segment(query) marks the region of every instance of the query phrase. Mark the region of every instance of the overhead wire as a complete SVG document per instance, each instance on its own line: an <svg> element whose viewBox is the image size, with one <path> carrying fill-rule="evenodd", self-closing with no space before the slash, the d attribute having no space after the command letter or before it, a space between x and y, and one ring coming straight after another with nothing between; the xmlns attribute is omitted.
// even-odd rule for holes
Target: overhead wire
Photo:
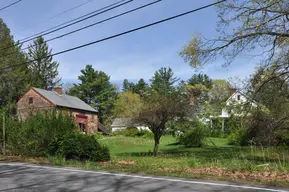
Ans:
<svg viewBox="0 0 289 192"><path fill-rule="evenodd" d="M0 7L0 11L2 11L16 4L21 2L23 0L20 0L16 1L12 3L1 8Z"/></svg>
<svg viewBox="0 0 289 192"><path fill-rule="evenodd" d="M35 39L41 36L44 36L55 32L68 27L74 25L83 21L91 18L109 11L124 5L133 1L135 0L122 0L104 7L74 19L56 26L41 32L37 33L33 35L23 39L19 41L15 44L11 46L5 47L1 49L0 50L1 51L17 46ZM92 15L90 14L95 13ZM63 27L61 27L58 26L62 26ZM124 3L121 3L122 2ZM66 24L68 25L65 25ZM55 30L52 30L53 29Z"/></svg>
<svg viewBox="0 0 289 192"><path fill-rule="evenodd" d="M76 24L80 22L84 21L109 11L124 5L133 1L135 0L122 0L104 7L96 10L89 13L76 18L63 23L45 30L32 35L28 37L24 38L20 40L20 43L24 43L32 40L38 37L39 36L44 36L60 30ZM125 3L122 3L123 2Z"/></svg>
<svg viewBox="0 0 289 192"><path fill-rule="evenodd" d="M120 33L114 35L98 40L88 43L81 45L68 49L58 52L54 53L40 59L44 59L45 58L62 54L69 52L85 47L95 44L105 41L121 36L140 30L146 28L162 23L181 17L198 11L205 9L224 2L228 0L223 0L203 6L196 9L191 10L180 14L175 15L171 17L164 19L139 27ZM2 68L0 72L15 67L28 64L31 62L33 62L39 60L39 58L38 59L32 60L25 62L17 64L12 65L4 68Z"/></svg>
<svg viewBox="0 0 289 192"><path fill-rule="evenodd" d="M147 7L151 6L162 1L163 0L158 0L138 7L114 16L108 18L94 23L80 28L69 32L58 36L47 40L43 42L45 43L58 39L59 39L72 34L83 30L94 26L117 18L128 14L133 12L144 8ZM20 50L22 51L26 50L35 46L36 45L30 45L26 47ZM4 57L11 55L17 51L13 52L12 52L3 56Z"/></svg>
<svg viewBox="0 0 289 192"><path fill-rule="evenodd" d="M43 23L51 20L67 13L72 11L85 5L95 0L89 0L85 2L77 5L62 12L52 16L41 21L28 27L23 29L22 31L25 31L32 28L37 26Z"/></svg>

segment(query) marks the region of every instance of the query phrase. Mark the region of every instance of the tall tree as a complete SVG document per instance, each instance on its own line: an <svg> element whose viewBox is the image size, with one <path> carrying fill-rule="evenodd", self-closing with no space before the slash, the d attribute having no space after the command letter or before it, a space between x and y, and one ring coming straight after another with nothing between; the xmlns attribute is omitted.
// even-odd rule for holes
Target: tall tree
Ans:
<svg viewBox="0 0 289 192"><path fill-rule="evenodd" d="M53 57L51 56L52 50L48 46L43 37L39 37L29 46L28 51L28 58L31 62L30 61L29 67L31 70L33 74L32 78L33 82L33 86L40 88L47 89L51 89L58 85L61 80L62 79L58 77L58 71L59 63L55 61L53 61Z"/></svg>
<svg viewBox="0 0 289 192"><path fill-rule="evenodd" d="M115 103L115 108L114 106L113 112L114 116L119 117L129 118L133 118L137 116L140 112L143 106L143 104L141 98L138 94L130 92L123 92L119 94Z"/></svg>
<svg viewBox="0 0 289 192"><path fill-rule="evenodd" d="M126 79L124 79L123 84L122 91L125 92L130 91L131 92L135 92L135 84L132 82L130 82Z"/></svg>
<svg viewBox="0 0 289 192"><path fill-rule="evenodd" d="M289 7L288 0L234 0L227 0L218 5L216 8L218 14L219 20L216 25L217 26L216 31L219 32L219 36L212 39L206 39L197 34L185 47L181 52L181 56L192 66L196 68L205 64L213 61L219 57L223 57L226 62L225 66L230 65L233 60L242 54L258 55L262 55L263 61L261 66L266 67L272 65L272 60L285 58L282 53L288 53L289 43L289 28L288 24L289 18ZM288 76L289 72L289 61L285 62L279 62L277 66L283 66L282 76Z"/></svg>
<svg viewBox="0 0 289 192"><path fill-rule="evenodd" d="M11 66L13 65L22 63L26 63L25 54L20 51L21 47L16 45L17 43L14 42L13 37L10 33L10 30L1 18L0 21L0 78L0 108L7 108L11 113L16 112L13 111L15 104L19 98L28 88L30 84L29 78L31 74L28 69L27 64L18 65L13 67Z"/></svg>
<svg viewBox="0 0 289 192"><path fill-rule="evenodd" d="M212 79L210 79L208 75L204 74L200 74L202 73L198 74L194 74L188 81L189 86L190 85L194 85L192 86L199 84L203 85L207 87L207 89L211 89L213 85Z"/></svg>
<svg viewBox="0 0 289 192"><path fill-rule="evenodd" d="M115 86L110 82L110 78L105 72L95 70L91 65L86 65L85 69L81 69L81 74L78 78L81 82L78 84L74 84L73 88L70 89L69 94L74 95L78 97L93 107L98 108L99 112L99 117L101 124L108 117L112 110L117 95Z"/></svg>
<svg viewBox="0 0 289 192"><path fill-rule="evenodd" d="M166 68L162 67L162 68L155 72L154 76L150 79L151 83L151 88L160 93L165 93L163 94L169 93L169 92L174 90L174 85L179 79L176 77L174 77L174 74L171 68Z"/></svg>
<svg viewBox="0 0 289 192"><path fill-rule="evenodd" d="M211 98L211 102L216 103L216 104L221 103L228 99L229 96L232 88L231 84L227 81L223 79L215 79L213 80L212 81L212 88L210 92Z"/></svg>
<svg viewBox="0 0 289 192"><path fill-rule="evenodd" d="M129 92L136 93L140 95L142 95L148 87L148 85L145 81L145 80L141 78L137 83L130 82L126 79L124 79L123 84L123 89L122 87L123 92Z"/></svg>

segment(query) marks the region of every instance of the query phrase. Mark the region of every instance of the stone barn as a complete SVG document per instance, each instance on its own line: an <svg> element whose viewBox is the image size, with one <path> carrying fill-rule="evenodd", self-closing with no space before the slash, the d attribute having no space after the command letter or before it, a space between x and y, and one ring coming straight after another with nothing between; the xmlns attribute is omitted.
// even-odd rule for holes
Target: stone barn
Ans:
<svg viewBox="0 0 289 192"><path fill-rule="evenodd" d="M18 118L24 120L28 118L33 112L38 111L51 110L55 109L61 111L66 111L73 118L74 118L76 123L79 127L79 131L87 134L91 133L95 133L99 131L103 132L99 127L98 111L87 104L83 101L76 97L67 95L63 93L61 87L56 87L54 91L49 91L37 88L32 87L21 97L17 103L17 112Z"/></svg>

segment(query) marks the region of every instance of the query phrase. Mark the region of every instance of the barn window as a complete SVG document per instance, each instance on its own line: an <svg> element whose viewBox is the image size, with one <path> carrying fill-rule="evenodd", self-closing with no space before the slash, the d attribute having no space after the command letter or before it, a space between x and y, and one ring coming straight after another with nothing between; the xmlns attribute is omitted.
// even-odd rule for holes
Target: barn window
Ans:
<svg viewBox="0 0 289 192"><path fill-rule="evenodd" d="M28 103L31 104L33 103L33 97L29 97Z"/></svg>
<svg viewBox="0 0 289 192"><path fill-rule="evenodd" d="M237 95L237 100L240 100L240 95Z"/></svg>

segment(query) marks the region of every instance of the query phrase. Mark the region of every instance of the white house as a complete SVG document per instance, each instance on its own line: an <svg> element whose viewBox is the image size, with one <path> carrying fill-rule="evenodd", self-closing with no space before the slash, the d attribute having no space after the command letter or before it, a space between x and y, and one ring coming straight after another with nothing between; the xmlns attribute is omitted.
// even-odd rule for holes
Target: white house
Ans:
<svg viewBox="0 0 289 192"><path fill-rule="evenodd" d="M142 130L151 130L148 127L139 123L134 123L131 118L115 118L111 126L112 130L112 132L119 130L124 130L130 127L136 127L139 131Z"/></svg>
<svg viewBox="0 0 289 192"><path fill-rule="evenodd" d="M212 128L212 119L215 118L222 118L222 129L224 132L225 126L225 119L230 117L231 115L238 116L244 116L246 111L243 111L242 108L243 106L241 105L249 105L252 107L257 107L257 103L252 100L244 94L239 91L236 89L235 89L227 100L226 99L225 105L222 109L221 114L217 116L213 117L212 117L210 122ZM237 106L242 107L238 109L240 110L234 110L234 106Z"/></svg>

